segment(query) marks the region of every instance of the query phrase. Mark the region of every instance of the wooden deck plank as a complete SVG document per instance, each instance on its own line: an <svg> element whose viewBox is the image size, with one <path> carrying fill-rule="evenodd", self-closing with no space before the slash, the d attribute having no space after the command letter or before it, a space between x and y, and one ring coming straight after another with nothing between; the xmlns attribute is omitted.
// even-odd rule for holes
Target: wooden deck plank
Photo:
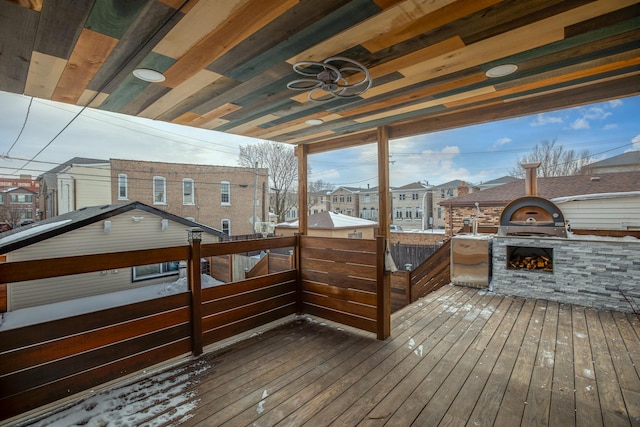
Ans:
<svg viewBox="0 0 640 427"><path fill-rule="evenodd" d="M540 340L538 344L538 349L534 366L526 404L524 411L522 423L526 425L537 425L546 424L549 418L552 384L555 360L555 355L558 317L558 303L550 302L547 305Z"/></svg>
<svg viewBox="0 0 640 427"><path fill-rule="evenodd" d="M415 345L416 351L412 346L408 349L412 358L416 361L404 377L389 393L385 393L384 397L378 404L371 408L362 425L381 425L388 421L393 425L409 425L403 422L393 419L394 414L404 410L398 408L398 404L405 401L421 384L424 379L457 344L457 338L463 335L467 338L460 343L461 347L470 345L469 339L475 335L471 325L480 313L471 311L477 303L482 307L490 303L493 296L477 294L461 306L450 306L445 313L450 317L438 329L426 336L422 342L418 341ZM389 383L390 379L388 375L384 380ZM417 352L412 354L412 350Z"/></svg>
<svg viewBox="0 0 640 427"><path fill-rule="evenodd" d="M391 340L389 344L368 358L329 387L325 389L311 401L299 408L290 415L282 420L282 425L298 425L308 422L312 426L314 422L326 425L350 406L365 392L383 376L384 371L379 369L385 360L395 354L400 359L408 353L413 354L414 348L408 348L413 336L417 334L424 327L424 323L420 323ZM448 305L441 301L442 306L438 311L445 314L450 307L465 303L473 297L473 292L464 291L459 294L453 296ZM440 326L438 321L431 325L426 325L427 331L431 331L434 327ZM387 369L386 365L382 366Z"/></svg>
<svg viewBox="0 0 640 427"><path fill-rule="evenodd" d="M602 415L598 398L598 393L597 384L594 372L593 360L585 312L585 309L581 307L574 307L572 311L573 338L574 344L574 368L575 382L576 416L576 425L590 425L597 426L602 425Z"/></svg>
<svg viewBox="0 0 640 427"><path fill-rule="evenodd" d="M551 403L549 415L549 425L558 425L570 427L576 425L576 415L575 410L571 410L575 405L574 391L575 387L574 377L573 354L572 311L571 306L560 304L558 312L558 325L556 341L553 376L553 382L551 394Z"/></svg>
<svg viewBox="0 0 640 427"><path fill-rule="evenodd" d="M498 329L486 346L480 359L468 376L444 415L440 424L444 426L455 425L464 425L469 418L481 393L501 354L522 309L524 303L523 299L514 299L510 298L504 300L510 302L509 308Z"/></svg>
<svg viewBox="0 0 640 427"><path fill-rule="evenodd" d="M530 321L515 364L501 405L496 417L495 424L500 425L511 426L520 425L525 406L534 365L543 324L544 315L546 311L546 302L538 300Z"/></svg>
<svg viewBox="0 0 640 427"><path fill-rule="evenodd" d="M467 381L472 371L477 365L488 346L501 328L505 329L509 322L502 323L511 305L511 299L499 299L497 308L492 309L490 305L480 311L479 318L487 320L480 332L470 347L465 351L460 360L450 371L445 380L414 421L413 425L421 426L442 425L442 418L452 404L462 387ZM472 396L466 395L465 400L477 400L477 395ZM421 395L415 398L420 399Z"/></svg>
<svg viewBox="0 0 640 427"><path fill-rule="evenodd" d="M618 383L614 366L609 353L609 349L600 318L597 311L593 309L586 309L585 314L589 331L589 335L593 358L595 375L598 387L598 394L602 411L602 417L605 426L626 426L630 425L626 410L624 403L624 399Z"/></svg>
<svg viewBox="0 0 640 427"><path fill-rule="evenodd" d="M524 304L515 323L504 347L482 392L468 421L467 425L493 425L494 420L502 402L502 397L505 393L511 373L516 362L518 352L522 345L525 334L535 307L535 300L527 300Z"/></svg>
<svg viewBox="0 0 640 427"><path fill-rule="evenodd" d="M611 312L604 311L599 313L600 318L604 333L609 349L609 353L617 376L616 380L620 387L628 415L634 425L640 425L640 378L633 361L614 319Z"/></svg>
<svg viewBox="0 0 640 427"><path fill-rule="evenodd" d="M139 425L172 426L363 426L457 426L550 425L557 426L640 425L640 320L637 316L536 300L501 296L484 290L448 285L392 315L392 337L382 342L373 335L307 315L247 339L213 349L203 355L131 383L117 384L108 393L122 396L145 417ZM71 418L85 415L87 402L79 401L75 406L17 425L69 425L60 422L60 413L70 413ZM119 412L105 404L104 416L116 423L127 425L126 414L116 421ZM167 384L164 390L154 385Z"/></svg>

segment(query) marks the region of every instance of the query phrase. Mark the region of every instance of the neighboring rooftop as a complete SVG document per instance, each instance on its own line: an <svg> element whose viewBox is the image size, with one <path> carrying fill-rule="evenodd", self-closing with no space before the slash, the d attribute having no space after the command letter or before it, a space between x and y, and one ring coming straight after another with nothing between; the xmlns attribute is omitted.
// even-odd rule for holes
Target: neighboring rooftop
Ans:
<svg viewBox="0 0 640 427"><path fill-rule="evenodd" d="M583 173L587 174L590 173L608 173L617 172L640 171L640 151L631 151L587 165L583 168Z"/></svg>
<svg viewBox="0 0 640 427"><path fill-rule="evenodd" d="M607 193L626 193L640 190L640 171L636 172L625 172L591 175L578 175L558 177L537 178L537 195L549 199L581 195ZM473 206L477 201L482 206L502 206L515 199L526 195L524 179L520 179L500 186L450 199L440 202L441 206Z"/></svg>
<svg viewBox="0 0 640 427"><path fill-rule="evenodd" d="M308 229L342 229L377 226L377 222L372 221L334 212L328 212L326 211L310 215L308 218ZM281 223L276 225L277 227L286 228L298 228L298 220L286 223Z"/></svg>

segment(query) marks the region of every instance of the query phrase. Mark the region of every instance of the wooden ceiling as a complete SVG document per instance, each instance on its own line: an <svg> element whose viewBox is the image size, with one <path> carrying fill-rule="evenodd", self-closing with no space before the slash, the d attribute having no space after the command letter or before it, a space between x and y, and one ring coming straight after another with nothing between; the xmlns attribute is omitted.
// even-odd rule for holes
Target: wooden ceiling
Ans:
<svg viewBox="0 0 640 427"><path fill-rule="evenodd" d="M0 0L0 90L218 131L295 144L308 143L318 151L375 141L377 127L386 126L391 138L395 138L632 95L640 94L640 5L638 1L620 0L403 0L83 0ZM287 83L299 77L291 67L298 61L318 61L340 55L362 62L372 74L373 86L359 97L311 103L305 93L288 90ZM135 68L149 68L165 73L165 82L147 83L131 75ZM519 70L503 78L487 78L485 71L500 64L516 64ZM324 121L314 127L305 123L311 118Z"/></svg>

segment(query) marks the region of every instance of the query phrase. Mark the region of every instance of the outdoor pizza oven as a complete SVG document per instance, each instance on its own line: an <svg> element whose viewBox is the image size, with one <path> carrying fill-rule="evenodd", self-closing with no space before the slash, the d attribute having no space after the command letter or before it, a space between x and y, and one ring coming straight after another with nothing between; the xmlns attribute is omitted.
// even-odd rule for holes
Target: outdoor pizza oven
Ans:
<svg viewBox="0 0 640 427"><path fill-rule="evenodd" d="M526 172L525 184L526 186L526 196L513 200L506 206L501 214L498 233L500 235L545 235L563 237L567 237L565 225L565 220L561 210L552 202L536 195L537 191L536 170L540 163L532 163L528 164L522 164Z"/></svg>

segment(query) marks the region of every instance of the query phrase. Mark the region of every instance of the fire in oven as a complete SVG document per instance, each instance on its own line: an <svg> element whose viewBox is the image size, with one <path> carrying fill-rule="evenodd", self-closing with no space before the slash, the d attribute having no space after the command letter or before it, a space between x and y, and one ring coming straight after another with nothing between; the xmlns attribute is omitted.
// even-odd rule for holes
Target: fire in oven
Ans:
<svg viewBox="0 0 640 427"><path fill-rule="evenodd" d="M551 273L553 272L553 248L532 247L522 246L507 246L507 269L514 270L528 270Z"/></svg>

